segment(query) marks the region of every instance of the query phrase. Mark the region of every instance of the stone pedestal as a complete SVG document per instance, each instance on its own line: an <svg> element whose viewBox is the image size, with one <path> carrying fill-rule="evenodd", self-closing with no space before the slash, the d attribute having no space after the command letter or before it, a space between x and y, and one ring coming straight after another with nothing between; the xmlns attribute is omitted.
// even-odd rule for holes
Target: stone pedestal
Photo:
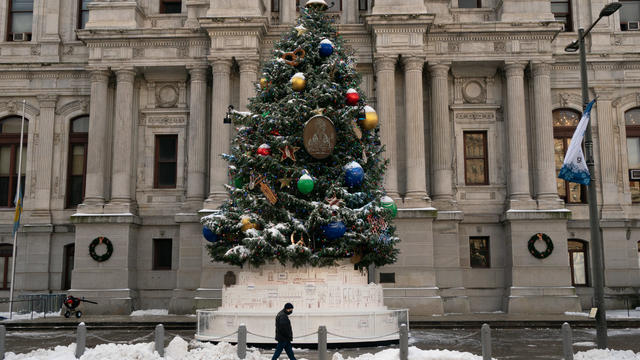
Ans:
<svg viewBox="0 0 640 360"><path fill-rule="evenodd" d="M75 249L76 253L72 279L72 285L69 293L76 296L98 301L100 306L92 306L86 305L82 311L86 314L107 314L128 315L135 307L138 298L136 261L138 229L140 221L138 217L131 215L81 215L77 214L70 217L76 228ZM98 236L103 236L109 239L113 245L113 254L107 261L99 262L87 255L90 243Z"/></svg>
<svg viewBox="0 0 640 360"><path fill-rule="evenodd" d="M170 301L169 310L170 314L192 314L195 310L195 300L196 290L199 286L199 281L202 270L202 263L203 257L208 258L205 246L206 242L202 235L202 226L199 221L200 217L196 212L192 214L182 214L176 215L175 220L180 225L179 235L180 239L179 248L179 262L177 274L177 284L174 290Z"/></svg>

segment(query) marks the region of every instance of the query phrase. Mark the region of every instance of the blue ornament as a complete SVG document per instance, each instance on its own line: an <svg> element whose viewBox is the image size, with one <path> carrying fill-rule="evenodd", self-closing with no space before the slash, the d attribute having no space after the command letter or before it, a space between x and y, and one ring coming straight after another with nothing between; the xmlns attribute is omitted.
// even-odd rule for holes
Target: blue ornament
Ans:
<svg viewBox="0 0 640 360"><path fill-rule="evenodd" d="M203 235L206 240L213 243L214 241L215 243L218 239L218 236L207 227L205 225L202 230Z"/></svg>
<svg viewBox="0 0 640 360"><path fill-rule="evenodd" d="M328 240L334 240L339 238L345 234L346 228L345 224L341 221L335 221L323 226L322 229L325 236Z"/></svg>
<svg viewBox="0 0 640 360"><path fill-rule="evenodd" d="M347 186L352 187L356 187L361 185L364 179L364 171L360 164L354 161L344 166L345 174L345 182Z"/></svg>
<svg viewBox="0 0 640 360"><path fill-rule="evenodd" d="M330 40L326 39L325 39L320 42L319 53L322 57L326 57L330 56L333 52L334 48L333 44Z"/></svg>

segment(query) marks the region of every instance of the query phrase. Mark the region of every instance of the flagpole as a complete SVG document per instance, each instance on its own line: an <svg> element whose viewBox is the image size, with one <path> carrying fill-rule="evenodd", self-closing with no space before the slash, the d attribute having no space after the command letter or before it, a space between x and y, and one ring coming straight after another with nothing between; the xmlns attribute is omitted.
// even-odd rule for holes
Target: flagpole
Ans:
<svg viewBox="0 0 640 360"><path fill-rule="evenodd" d="M18 157L18 170L16 195L16 199L18 199L15 204L16 208L16 219L19 219L20 214L18 214L19 209L22 205L21 188L21 175L22 157L22 153L24 129L24 120L25 114L26 100L23 99L23 105L21 125L19 150ZM12 319L13 307L13 299L15 280L16 265L17 249L17 239L18 229L14 227L14 232L12 262L12 270L10 292L9 315L9 319Z"/></svg>

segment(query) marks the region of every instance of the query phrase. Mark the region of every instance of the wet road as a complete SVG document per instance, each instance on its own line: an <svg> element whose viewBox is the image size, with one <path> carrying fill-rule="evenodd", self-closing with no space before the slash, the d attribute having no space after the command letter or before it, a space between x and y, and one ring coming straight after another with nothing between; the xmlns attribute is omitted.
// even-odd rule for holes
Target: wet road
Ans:
<svg viewBox="0 0 640 360"><path fill-rule="evenodd" d="M562 346L560 329L528 329L492 329L493 357L499 359L562 359ZM481 355L480 330L466 329L428 329L411 330L409 344L425 350L441 349L454 350ZM75 332L67 330L57 331L21 332L7 331L6 350L11 352L22 353L41 348L52 348L59 345L68 345L75 342ZM88 330L87 346L91 347L107 341L121 341L130 343L149 342L153 341L152 331L148 330ZM609 348L621 350L632 350L640 354L640 329L609 329ZM574 352L595 348L595 329L573 329ZM330 350L331 354L338 350L344 357L377 352L387 347ZM188 341L193 339L194 331L166 331L166 344L177 335ZM316 350L297 349L298 358L317 359ZM272 351L262 349L262 354L270 354Z"/></svg>

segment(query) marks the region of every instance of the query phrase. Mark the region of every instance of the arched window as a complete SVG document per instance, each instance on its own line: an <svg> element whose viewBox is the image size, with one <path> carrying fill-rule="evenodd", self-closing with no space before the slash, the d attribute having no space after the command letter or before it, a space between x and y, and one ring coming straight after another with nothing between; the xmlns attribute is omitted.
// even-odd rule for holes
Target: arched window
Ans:
<svg viewBox="0 0 640 360"><path fill-rule="evenodd" d="M640 107L639 107L628 110L625 114L625 119L627 142L627 148L628 164L630 180L630 187L632 198L632 202L640 202Z"/></svg>
<svg viewBox="0 0 640 360"><path fill-rule="evenodd" d="M0 244L0 267L2 270L2 277L0 285L0 290L5 290L10 288L11 275L12 271L12 260L13 246L10 244Z"/></svg>
<svg viewBox="0 0 640 360"><path fill-rule="evenodd" d="M569 239L568 244L569 260L571 271L571 280L573 286L588 286L588 271L587 244L585 241L576 239Z"/></svg>
<svg viewBox="0 0 640 360"><path fill-rule="evenodd" d="M18 166L20 135L21 117L15 116L10 116L0 120L0 207L13 207L17 188L18 176ZM22 193L24 194L27 153L27 144L28 122L25 118L24 127L24 133L22 153L21 182Z"/></svg>
<svg viewBox="0 0 640 360"><path fill-rule="evenodd" d="M70 124L69 147L68 172L66 198L66 208L74 208L83 201L84 197L85 184L86 180L86 163L88 138L89 116L85 115L72 119Z"/></svg>
<svg viewBox="0 0 640 360"><path fill-rule="evenodd" d="M569 109L559 109L553 111L553 121L554 143L556 174L557 175L562 167L564 158L574 132L580 120L581 114L575 110ZM567 182L556 177L558 193L559 197L563 199L567 203L586 203L586 187L577 183Z"/></svg>

